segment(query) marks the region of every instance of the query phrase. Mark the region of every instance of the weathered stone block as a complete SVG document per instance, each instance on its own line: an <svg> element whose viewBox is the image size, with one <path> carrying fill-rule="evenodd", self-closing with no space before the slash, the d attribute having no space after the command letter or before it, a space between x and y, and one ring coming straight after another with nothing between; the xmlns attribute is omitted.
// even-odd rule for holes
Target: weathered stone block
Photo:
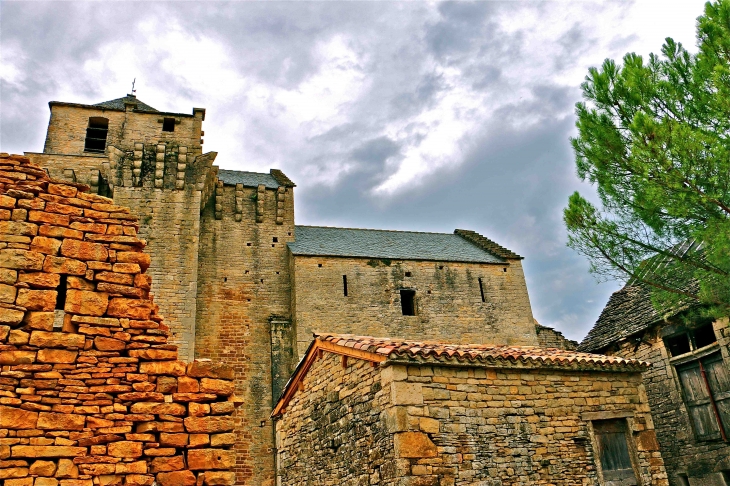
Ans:
<svg viewBox="0 0 730 486"><path fill-rule="evenodd" d="M227 396L233 394L234 390L234 385L233 381L217 379L205 378L200 379L200 393L214 393L220 395Z"/></svg>
<svg viewBox="0 0 730 486"><path fill-rule="evenodd" d="M55 309L58 292L54 290L37 290L20 288L18 292L16 304L32 311L52 311Z"/></svg>
<svg viewBox="0 0 730 486"><path fill-rule="evenodd" d="M235 484L235 473L228 471L208 471L204 473L204 485L209 486L231 486Z"/></svg>
<svg viewBox="0 0 730 486"><path fill-rule="evenodd" d="M39 252L17 249L0 249L0 267L13 269L26 270L41 270L46 256Z"/></svg>
<svg viewBox="0 0 730 486"><path fill-rule="evenodd" d="M105 262L108 257L108 250L103 244L71 239L65 239L60 248L61 255L78 260L85 261L91 260Z"/></svg>
<svg viewBox="0 0 730 486"><path fill-rule="evenodd" d="M23 310L12 309L4 307L0 307L0 323L13 324L18 324L23 320L24 314Z"/></svg>
<svg viewBox="0 0 730 486"><path fill-rule="evenodd" d="M38 417L37 428L41 429L60 430L83 430L85 424L86 418L85 416L81 415L58 413L40 412Z"/></svg>
<svg viewBox="0 0 730 486"><path fill-rule="evenodd" d="M394 435L394 446L396 457L403 458L426 458L438 456L438 449L426 434L419 432L401 432Z"/></svg>
<svg viewBox="0 0 730 486"><path fill-rule="evenodd" d="M57 255L62 243L59 239L54 238L50 238L43 236L37 236L33 238L31 243L30 250L49 255Z"/></svg>
<svg viewBox="0 0 730 486"><path fill-rule="evenodd" d="M113 298L109 303L107 314L114 317L123 317L140 320L148 320L150 316L152 308L152 304L148 300L121 298Z"/></svg>
<svg viewBox="0 0 730 486"><path fill-rule="evenodd" d="M29 344L42 348L84 348L85 336L81 334L54 332L50 332L34 330L31 334Z"/></svg>
<svg viewBox="0 0 730 486"><path fill-rule="evenodd" d="M92 316L102 316L106 312L109 305L109 299L108 294L83 290L69 289L67 292L66 300L64 308L66 312Z"/></svg>
<svg viewBox="0 0 730 486"><path fill-rule="evenodd" d="M88 450L84 447L64 446L37 446L15 445L11 447L11 457L18 458L57 457L81 457L86 456ZM59 470L61 464L59 462ZM59 472L57 472L57 476L59 476Z"/></svg>
<svg viewBox="0 0 730 486"><path fill-rule="evenodd" d="M69 258L50 256L50 255L46 257L42 266L44 272L74 275L85 275L86 271L86 264L81 261Z"/></svg>
<svg viewBox="0 0 730 486"><path fill-rule="evenodd" d="M30 287L45 288L57 288L60 283L60 275L58 274L42 272L35 272L31 273L21 273L18 277L19 282L27 283Z"/></svg>
<svg viewBox="0 0 730 486"><path fill-rule="evenodd" d="M233 430L234 426L233 420L229 417L221 416L214 416L210 417L186 417L184 420L185 429L191 433L212 433L227 432Z"/></svg>
<svg viewBox="0 0 730 486"><path fill-rule="evenodd" d="M113 457L128 458L134 458L142 456L142 443L133 441L120 441L109 443L107 446L108 455Z"/></svg>
<svg viewBox="0 0 730 486"><path fill-rule="evenodd" d="M153 362L144 362L140 363L140 372L152 375L184 376L186 371L186 364L180 361L163 361L157 362L151 361Z"/></svg>
<svg viewBox="0 0 730 486"><path fill-rule="evenodd" d="M229 469L232 469L235 465L235 452L223 449L197 449L193 450L189 450L187 454L187 462L189 470Z"/></svg>
<svg viewBox="0 0 730 486"><path fill-rule="evenodd" d="M196 477L190 470L186 470L184 471L164 472L158 473L156 477L157 483L161 486L196 486Z"/></svg>
<svg viewBox="0 0 730 486"><path fill-rule="evenodd" d="M36 351L22 350L16 350L14 351L0 351L0 365L8 365L29 364L35 362L36 356Z"/></svg>
<svg viewBox="0 0 730 486"><path fill-rule="evenodd" d="M74 363L78 355L78 351L74 351L62 349L40 349L37 354L37 361L41 363Z"/></svg>
<svg viewBox="0 0 730 486"><path fill-rule="evenodd" d="M29 411L18 408L0 405L0 429L35 429L38 419L38 412Z"/></svg>

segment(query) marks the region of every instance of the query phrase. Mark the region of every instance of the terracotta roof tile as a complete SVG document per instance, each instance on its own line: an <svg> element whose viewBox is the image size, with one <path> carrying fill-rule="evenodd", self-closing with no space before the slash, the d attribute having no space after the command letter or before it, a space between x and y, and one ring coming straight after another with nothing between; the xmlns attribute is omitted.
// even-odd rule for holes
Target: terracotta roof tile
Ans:
<svg viewBox="0 0 730 486"><path fill-rule="evenodd" d="M651 364L639 360L552 348L545 348L534 346L518 346L483 344L450 344L438 342L416 341L343 334L333 334L323 333L314 335L317 340L329 342L345 347L362 350L384 356L390 359L410 359L444 361L452 360L478 362L506 362L528 364L571 366L598 368L648 368Z"/></svg>

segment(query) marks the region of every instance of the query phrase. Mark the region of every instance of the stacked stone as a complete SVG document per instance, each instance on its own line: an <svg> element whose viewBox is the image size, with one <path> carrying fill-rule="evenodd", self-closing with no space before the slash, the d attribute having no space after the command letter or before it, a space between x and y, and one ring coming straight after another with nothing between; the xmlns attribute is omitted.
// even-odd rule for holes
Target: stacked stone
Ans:
<svg viewBox="0 0 730 486"><path fill-rule="evenodd" d="M204 360L187 364L177 360L177 347L167 343L168 333L150 293L149 256L141 251L146 242L137 238L138 219L110 199L84 192L89 186L53 180L25 157L0 154L0 480L6 486L43 486L146 485L176 486L233 485L235 460L232 412L239 403L234 396L233 369Z"/></svg>

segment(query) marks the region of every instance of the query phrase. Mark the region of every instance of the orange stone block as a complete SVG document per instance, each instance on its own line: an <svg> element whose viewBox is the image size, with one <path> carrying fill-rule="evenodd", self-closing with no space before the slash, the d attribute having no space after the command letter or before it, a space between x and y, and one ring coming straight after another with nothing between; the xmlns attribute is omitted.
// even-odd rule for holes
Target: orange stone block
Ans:
<svg viewBox="0 0 730 486"><path fill-rule="evenodd" d="M186 415L186 408L183 404L175 403L141 402L140 402L132 404L130 411L136 414L151 414L181 416Z"/></svg>
<svg viewBox="0 0 730 486"><path fill-rule="evenodd" d="M79 240L83 239L83 232L68 228L59 226L54 226L46 224L40 226L38 233L39 235L44 236L56 238L70 238ZM75 223L74 223L71 224L72 228Z"/></svg>
<svg viewBox="0 0 730 486"><path fill-rule="evenodd" d="M185 465L181 454L176 456L164 457L157 457L152 460L149 465L149 469L151 473L166 472L177 471L185 469Z"/></svg>
<svg viewBox="0 0 730 486"><path fill-rule="evenodd" d="M18 324L23 320L24 316L24 312L21 310L8 308L4 307L0 307L0 323L5 324Z"/></svg>
<svg viewBox="0 0 730 486"><path fill-rule="evenodd" d="M53 194L65 197L73 197L77 195L78 189L75 187L63 184L59 184L49 183L47 190L49 194Z"/></svg>
<svg viewBox="0 0 730 486"><path fill-rule="evenodd" d="M101 351L113 351L124 350L126 347L126 343L120 340L101 336L97 336L94 340L94 347Z"/></svg>
<svg viewBox="0 0 730 486"><path fill-rule="evenodd" d="M134 277L128 273L124 273L110 272L103 271L97 273L94 277L95 280L111 283L130 286L133 285ZM115 267L119 265L121 264L115 264Z"/></svg>
<svg viewBox="0 0 730 486"><path fill-rule="evenodd" d="M181 376L178 380L177 385L177 391L180 393L196 393L200 391L199 384L197 379L185 376Z"/></svg>
<svg viewBox="0 0 730 486"><path fill-rule="evenodd" d="M232 431L234 428L234 424L232 418L223 416L213 416L211 417L186 417L184 420L185 429L191 433L215 433Z"/></svg>
<svg viewBox="0 0 730 486"><path fill-rule="evenodd" d="M34 330L31 334L29 344L42 348L84 348L85 336L80 334L42 331Z"/></svg>
<svg viewBox="0 0 730 486"><path fill-rule="evenodd" d="M20 273L18 276L18 282L27 283L32 288L57 288L60 283L60 275L52 273L40 272L34 272L32 273Z"/></svg>
<svg viewBox="0 0 730 486"><path fill-rule="evenodd" d="M187 470L182 471L162 472L157 474L157 483L161 486L196 486L196 478L193 472Z"/></svg>
<svg viewBox="0 0 730 486"><path fill-rule="evenodd" d="M201 470L220 469L224 470L231 469L235 466L235 452L231 450L219 449L194 449L187 452L187 465L190 470Z"/></svg>
<svg viewBox="0 0 730 486"><path fill-rule="evenodd" d="M78 260L67 258L50 256L50 255L45 258L43 265L43 272L74 275L85 275L87 267L85 263Z"/></svg>
<svg viewBox="0 0 730 486"><path fill-rule="evenodd" d="M55 309L58 292L54 290L38 290L22 288L18 290L18 294L16 300L16 304L32 311L52 311Z"/></svg>
<svg viewBox="0 0 730 486"><path fill-rule="evenodd" d="M137 357L141 359L148 360L178 360L178 352L175 350L168 350L148 348L147 349L129 350L129 357Z"/></svg>
<svg viewBox="0 0 730 486"><path fill-rule="evenodd" d="M178 361L160 361L158 362L153 361L149 362L144 362L140 363L140 373L144 373L152 375L184 376L186 371L185 363Z"/></svg>
<svg viewBox="0 0 730 486"><path fill-rule="evenodd" d="M108 455L113 457L128 458L134 458L142 456L142 442L126 441L115 442L109 443L107 447Z"/></svg>
<svg viewBox="0 0 730 486"><path fill-rule="evenodd" d="M0 405L0 429L35 429L38 419L38 413L17 408Z"/></svg>
<svg viewBox="0 0 730 486"><path fill-rule="evenodd" d="M200 381L200 393L214 393L218 395L228 396L234 393L234 382L229 380L214 379L208 378L202 378Z"/></svg>
<svg viewBox="0 0 730 486"><path fill-rule="evenodd" d="M15 445L11 447L11 457L18 458L34 458L43 457L47 458L60 457L79 457L86 456L88 450L84 447L64 446L41 446L19 445ZM57 476L60 474L57 471Z"/></svg>
<svg viewBox="0 0 730 486"><path fill-rule="evenodd" d="M139 265L143 271L149 267L151 262L150 255L146 254L142 252L129 252L121 251L116 253L116 263L135 263Z"/></svg>
<svg viewBox="0 0 730 486"><path fill-rule="evenodd" d="M395 434L394 439L394 445L395 453L397 458L428 458L438 456L438 451L436 446L425 433L419 432L403 432Z"/></svg>
<svg viewBox="0 0 730 486"><path fill-rule="evenodd" d="M204 486L233 486L235 483L235 473L231 471L208 471L204 473Z"/></svg>
<svg viewBox="0 0 730 486"><path fill-rule="evenodd" d="M74 363L79 351L74 351L62 349L39 349L37 356L37 361L41 363Z"/></svg>
<svg viewBox="0 0 730 486"><path fill-rule="evenodd" d="M59 214L55 213L50 213L42 211L36 210L30 210L28 216L28 221L36 223L46 223L52 225L63 226L67 226L71 223L68 215Z"/></svg>
<svg viewBox="0 0 730 486"><path fill-rule="evenodd" d="M143 289L129 286L114 284L106 282L99 282L97 285L97 290L101 292L106 292L110 294L116 294L128 297L135 297L141 299L147 296L147 292Z"/></svg>
<svg viewBox="0 0 730 486"><path fill-rule="evenodd" d="M36 356L36 351L18 350L13 351L0 351L0 365L7 365L30 364L35 362Z"/></svg>
<svg viewBox="0 0 730 486"><path fill-rule="evenodd" d="M61 245L61 241L57 239L53 238L49 238L44 236L37 236L33 238L30 247L31 251L36 251L48 255L56 255L58 252Z"/></svg>
<svg viewBox="0 0 730 486"><path fill-rule="evenodd" d="M187 367L187 375L192 377L201 378L205 377L208 378L215 378L233 380L234 378L234 370L230 366L220 363L216 363L209 361L194 361L193 363L189 363Z"/></svg>
<svg viewBox="0 0 730 486"><path fill-rule="evenodd" d="M38 417L37 428L51 430L83 430L86 420L86 416L81 415L46 412L40 412Z"/></svg>
<svg viewBox="0 0 730 486"><path fill-rule="evenodd" d="M91 260L105 262L108 257L108 250L103 244L70 239L69 239L63 241L60 249L61 255L83 261L87 261Z"/></svg>
<svg viewBox="0 0 730 486"><path fill-rule="evenodd" d="M148 320L152 310L152 304L149 300L120 298L113 298L110 302L107 310L107 314L114 317L124 317L139 320Z"/></svg>
<svg viewBox="0 0 730 486"><path fill-rule="evenodd" d="M99 292L87 291L83 290L69 289L67 293L65 305L65 311L70 313L94 316L102 316L106 312L109 305L109 298L107 294Z"/></svg>

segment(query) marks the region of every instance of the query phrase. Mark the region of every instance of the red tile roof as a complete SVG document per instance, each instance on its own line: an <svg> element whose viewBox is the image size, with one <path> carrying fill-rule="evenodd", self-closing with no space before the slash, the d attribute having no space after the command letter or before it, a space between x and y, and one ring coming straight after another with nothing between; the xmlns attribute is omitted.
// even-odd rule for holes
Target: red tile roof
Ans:
<svg viewBox="0 0 730 486"><path fill-rule="evenodd" d="M315 334L316 339L345 347L373 353L391 359L409 359L443 361L476 362L506 362L555 366L562 366L598 368L612 368L616 367L640 369L651 367L649 363L639 360L551 348L544 348L533 346L517 346L482 344L449 344L437 342L417 341L382 338L344 334L332 334Z"/></svg>

